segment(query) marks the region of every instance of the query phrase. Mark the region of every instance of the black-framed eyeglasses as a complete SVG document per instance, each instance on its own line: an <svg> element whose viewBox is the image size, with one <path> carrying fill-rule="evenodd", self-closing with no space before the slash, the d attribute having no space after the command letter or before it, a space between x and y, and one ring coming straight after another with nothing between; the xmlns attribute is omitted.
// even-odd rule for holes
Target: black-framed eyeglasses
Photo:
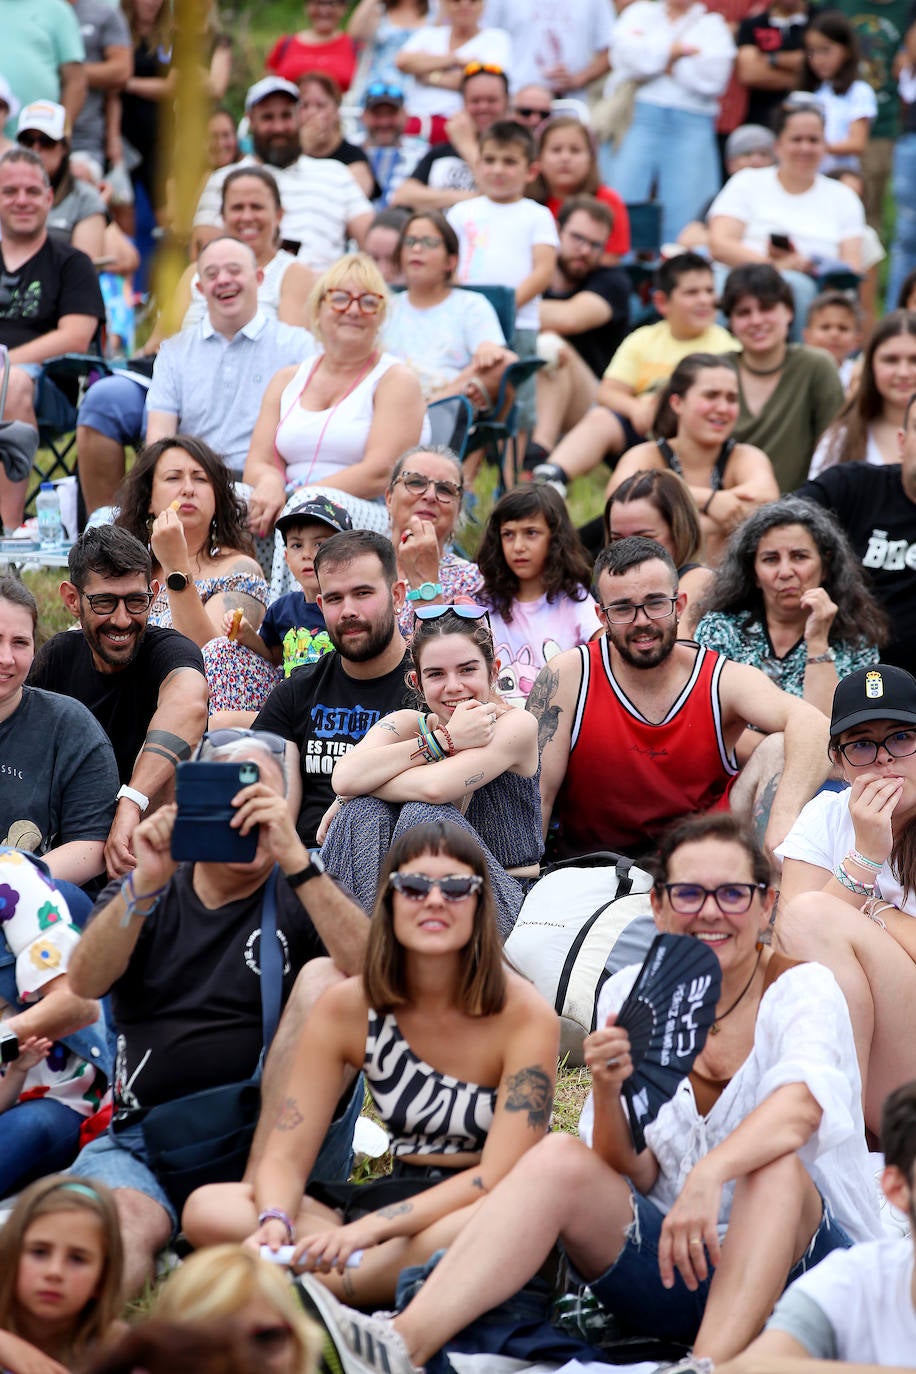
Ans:
<svg viewBox="0 0 916 1374"><path fill-rule="evenodd" d="M642 603L618 602L610 604L601 608L610 623L617 624L629 624L635 622L639 612L643 611L649 620L659 620L667 617L673 613L677 600L677 596L654 595L649 597Z"/></svg>
<svg viewBox="0 0 916 1374"><path fill-rule="evenodd" d="M442 504L452 504L462 496L463 486L458 483L430 478L422 474L410 471L401 471L391 484L393 488L398 482L402 484L407 492L416 497L425 496L430 487L434 488L436 499Z"/></svg>
<svg viewBox="0 0 916 1374"><path fill-rule="evenodd" d="M126 594L104 593L87 594L80 589L79 596L87 601L93 613L101 616L114 614L122 602L129 615L141 615L148 610L154 598L152 591L148 588L146 592L131 592Z"/></svg>
<svg viewBox="0 0 916 1374"><path fill-rule="evenodd" d="M451 875L440 877L432 877L419 873L408 873L396 872L389 876L389 885L408 899L418 902L426 898L433 887L437 885L442 896L446 901L455 902L465 899L482 888L483 878L479 875Z"/></svg>
<svg viewBox="0 0 916 1374"><path fill-rule="evenodd" d="M604 249L605 240L594 240L568 228L566 231L570 239L576 244L592 253L599 253Z"/></svg>
<svg viewBox="0 0 916 1374"><path fill-rule="evenodd" d="M338 313L345 313L353 302L356 302L360 313L367 316L373 316L381 310L384 298L380 294L367 291L355 293L341 288L337 288L326 291L324 299L331 309Z"/></svg>
<svg viewBox="0 0 916 1374"><path fill-rule="evenodd" d="M440 237L429 235L406 235L401 243L403 247L409 249L423 248L429 250L433 250L444 244L444 240Z"/></svg>
<svg viewBox="0 0 916 1374"><path fill-rule="evenodd" d="M463 620L475 620L486 619L489 626L489 614L487 608L471 603L447 604L417 605L414 610L415 618L421 620L435 620L450 612Z"/></svg>
<svg viewBox="0 0 916 1374"><path fill-rule="evenodd" d="M745 913L749 908L756 892L765 893L768 889L768 883L733 883L721 884L713 889L694 883L656 883L656 889L664 891L673 910L681 915L697 915L702 909L708 897L712 897L720 912L726 915L737 915Z"/></svg>
<svg viewBox="0 0 916 1374"><path fill-rule="evenodd" d="M916 754L916 729L902 729L893 732L879 741L860 739L836 746L839 752L852 767L864 767L874 763L877 759L879 749L883 747L892 758L901 759Z"/></svg>
<svg viewBox="0 0 916 1374"><path fill-rule="evenodd" d="M285 760L287 740L272 732L240 727L225 727L204 733L197 751L198 758L240 741L247 741L261 745L280 758Z"/></svg>

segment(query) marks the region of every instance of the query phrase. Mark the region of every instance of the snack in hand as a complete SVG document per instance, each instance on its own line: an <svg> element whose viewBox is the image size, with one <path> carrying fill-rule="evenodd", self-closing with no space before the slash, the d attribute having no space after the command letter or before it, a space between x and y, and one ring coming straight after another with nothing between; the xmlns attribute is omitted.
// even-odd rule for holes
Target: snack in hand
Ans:
<svg viewBox="0 0 916 1374"><path fill-rule="evenodd" d="M181 502L177 498L170 503L169 509L177 512L180 508Z"/></svg>
<svg viewBox="0 0 916 1374"><path fill-rule="evenodd" d="M228 639L233 642L238 634L243 616L243 612L242 608L236 608L233 613L231 623L228 632Z"/></svg>

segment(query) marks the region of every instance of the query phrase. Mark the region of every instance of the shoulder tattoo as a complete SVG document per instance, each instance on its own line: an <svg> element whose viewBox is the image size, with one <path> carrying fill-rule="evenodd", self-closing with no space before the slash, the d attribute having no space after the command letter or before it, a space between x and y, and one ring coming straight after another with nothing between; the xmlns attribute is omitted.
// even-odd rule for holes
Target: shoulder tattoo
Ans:
<svg viewBox="0 0 916 1374"><path fill-rule="evenodd" d="M528 1112L528 1126L537 1130L546 1130L549 1124L553 1101L553 1090L550 1077L540 1066L534 1065L523 1069L509 1078L505 1107L510 1112Z"/></svg>
<svg viewBox="0 0 916 1374"><path fill-rule="evenodd" d="M553 703L559 687L559 672L546 664L537 677L528 698L526 709L534 715L538 722L538 744L539 754L550 743L556 734L559 722L560 707Z"/></svg>

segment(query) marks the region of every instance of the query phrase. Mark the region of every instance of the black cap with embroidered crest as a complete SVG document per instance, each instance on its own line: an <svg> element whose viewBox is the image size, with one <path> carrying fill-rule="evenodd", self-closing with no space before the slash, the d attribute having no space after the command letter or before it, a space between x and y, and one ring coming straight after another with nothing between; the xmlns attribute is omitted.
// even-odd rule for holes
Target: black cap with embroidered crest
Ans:
<svg viewBox="0 0 916 1374"><path fill-rule="evenodd" d="M859 670L842 679L835 690L831 715L830 734L834 737L855 726L874 720L885 720L916 725L916 678L900 667L880 663L871 668Z"/></svg>

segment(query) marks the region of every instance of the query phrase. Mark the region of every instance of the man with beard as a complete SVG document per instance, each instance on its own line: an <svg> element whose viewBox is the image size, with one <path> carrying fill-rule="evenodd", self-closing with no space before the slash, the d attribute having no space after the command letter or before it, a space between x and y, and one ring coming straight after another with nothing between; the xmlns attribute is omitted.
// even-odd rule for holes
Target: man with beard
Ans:
<svg viewBox="0 0 916 1374"><path fill-rule="evenodd" d="M554 335L548 346L557 363L537 373L537 421L526 457L526 467L546 461L559 439L580 420L595 401L599 382L629 327L630 282L623 268L602 266L602 256L614 222L609 207L594 197L580 194L565 201L558 215L560 247L553 279L539 303L540 333Z"/></svg>
<svg viewBox="0 0 916 1374"><path fill-rule="evenodd" d="M318 599L330 638L338 652L326 654L314 664L301 667L274 689L254 722L254 729L272 732L294 742L299 750L303 797L296 828L305 846L316 848L318 827L326 810L335 802L330 776L337 759L355 745L380 718L413 702L405 677L410 664L407 646L395 619L405 600L406 583L399 579L394 549L389 539L375 532L354 530L334 535L316 553L314 565L320 589Z"/></svg>
<svg viewBox="0 0 916 1374"><path fill-rule="evenodd" d="M571 856L608 848L635 857L651 851L657 836L679 817L719 807L746 815L769 848L774 849L827 775L828 721L816 708L783 692L759 670L734 663L677 636L677 621L686 604L671 557L653 540L632 536L604 548L595 565L595 586L604 636L552 659L539 674L526 706L539 720L542 810L546 837L555 802L561 852ZM734 746L749 722L769 738L761 742L740 774Z"/></svg>
<svg viewBox="0 0 916 1374"><path fill-rule="evenodd" d="M246 165L264 165L271 169L279 189L283 211L282 232L283 244L311 268L321 271L343 254L349 237L361 245L374 215L371 206L346 166L331 159L315 159L302 154L299 141L300 99L298 87L281 78L268 75L247 90L246 107L254 153L212 173L206 183L195 214L192 248L198 248L219 234L222 223L220 212L222 185L228 173Z"/></svg>
<svg viewBox="0 0 916 1374"><path fill-rule="evenodd" d="M36 384L46 360L65 353L87 351L106 313L93 264L84 253L49 236L47 225L54 197L42 159L29 149L16 147L6 152L0 160L0 342L8 347L12 367L3 419L20 421L36 429ZM11 482L0 466L0 514L5 528L15 528L22 521L26 482ZM52 382L46 380L42 389L42 418L63 431L72 426L73 406Z"/></svg>
<svg viewBox="0 0 916 1374"><path fill-rule="evenodd" d="M188 758L207 725L207 686L200 649L176 630L147 626L149 608L160 587L151 578L150 552L129 532L111 525L87 529L69 552L69 580L60 584L61 599L79 624L81 633L63 632L52 637L37 654L29 674L28 684L78 699L92 712L112 742L121 782L114 819L104 850L109 877L124 876L135 864L130 838L144 813L172 796L176 763Z"/></svg>

